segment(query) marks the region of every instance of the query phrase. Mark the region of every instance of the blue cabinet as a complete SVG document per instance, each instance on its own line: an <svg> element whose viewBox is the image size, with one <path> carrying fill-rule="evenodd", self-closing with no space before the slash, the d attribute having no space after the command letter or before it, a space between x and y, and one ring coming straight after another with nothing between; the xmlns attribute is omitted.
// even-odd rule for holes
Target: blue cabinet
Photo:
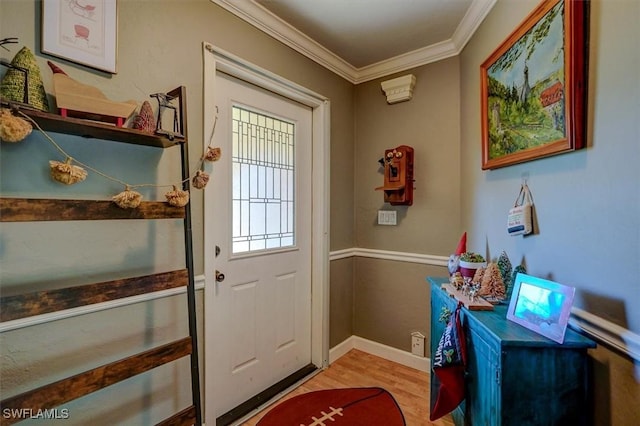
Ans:
<svg viewBox="0 0 640 426"><path fill-rule="evenodd" d="M452 413L456 425L490 426L583 425L588 424L588 399L590 383L587 350L596 346L593 341L569 329L566 333L564 344L559 344L506 319L507 304L495 306L495 311L471 311L464 309L461 316L467 342L467 369L465 401ZM443 309L454 310L457 304L456 300L448 296L440 287L448 279L428 277L431 287L431 361L446 324L438 321ZM437 392L432 381L431 393Z"/></svg>

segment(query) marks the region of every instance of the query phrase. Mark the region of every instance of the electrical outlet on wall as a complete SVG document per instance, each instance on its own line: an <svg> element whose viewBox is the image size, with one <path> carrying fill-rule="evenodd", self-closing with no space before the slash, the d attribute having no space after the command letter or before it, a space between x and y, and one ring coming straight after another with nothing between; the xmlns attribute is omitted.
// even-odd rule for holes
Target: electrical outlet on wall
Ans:
<svg viewBox="0 0 640 426"><path fill-rule="evenodd" d="M412 350L412 354L422 357L426 356L425 355L425 336L419 332L411 332L412 342L411 348Z"/></svg>
<svg viewBox="0 0 640 426"><path fill-rule="evenodd" d="M378 213L378 224L381 225L397 225L397 214L395 210L379 210Z"/></svg>

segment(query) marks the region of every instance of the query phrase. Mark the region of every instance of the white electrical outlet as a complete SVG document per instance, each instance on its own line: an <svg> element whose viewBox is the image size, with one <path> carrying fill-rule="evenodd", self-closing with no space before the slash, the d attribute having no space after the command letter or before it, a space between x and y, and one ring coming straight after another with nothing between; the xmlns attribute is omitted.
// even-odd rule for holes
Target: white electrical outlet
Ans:
<svg viewBox="0 0 640 426"><path fill-rule="evenodd" d="M426 356L425 355L425 336L418 332L411 333L412 339L412 343L411 347L412 351L412 354L422 357Z"/></svg>
<svg viewBox="0 0 640 426"><path fill-rule="evenodd" d="M378 213L378 224L381 225L397 225L397 212L394 210L379 210Z"/></svg>

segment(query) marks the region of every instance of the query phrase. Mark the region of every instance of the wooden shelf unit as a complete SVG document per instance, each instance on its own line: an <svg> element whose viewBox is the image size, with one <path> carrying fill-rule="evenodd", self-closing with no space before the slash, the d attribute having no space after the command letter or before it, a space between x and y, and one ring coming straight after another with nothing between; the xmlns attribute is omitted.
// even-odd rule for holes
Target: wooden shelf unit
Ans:
<svg viewBox="0 0 640 426"><path fill-rule="evenodd" d="M0 222L128 220L182 219L184 224L185 268L149 275L132 277L71 287L0 297L0 323L9 321L179 287L186 287L189 335L174 341L118 360L2 400L0 404L1 409L30 409L34 412L53 408L178 359L190 356L192 404L159 423L163 425L202 425L197 337L197 329L190 207L172 207L165 202L143 202L137 209L121 209L110 201L12 198L1 197L0 202ZM180 134L152 135L133 130L21 108L14 105L9 105L34 119L43 130L125 143L164 148L180 146L183 189L189 190L189 173L186 120L186 88L180 87L168 93L179 100L178 118ZM24 419L0 417L0 425L9 425Z"/></svg>

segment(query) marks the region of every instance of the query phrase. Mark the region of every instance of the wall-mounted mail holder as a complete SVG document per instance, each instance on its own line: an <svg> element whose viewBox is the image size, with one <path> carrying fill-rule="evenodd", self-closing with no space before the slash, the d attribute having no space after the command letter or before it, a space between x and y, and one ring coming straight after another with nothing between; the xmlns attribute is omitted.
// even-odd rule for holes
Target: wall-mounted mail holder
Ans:
<svg viewBox="0 0 640 426"><path fill-rule="evenodd" d="M388 202L392 205L407 205L409 206L413 204L413 182L414 150L411 146L402 145L395 148L385 150L385 156L378 161L384 166L384 185L375 189L384 191L384 202Z"/></svg>

